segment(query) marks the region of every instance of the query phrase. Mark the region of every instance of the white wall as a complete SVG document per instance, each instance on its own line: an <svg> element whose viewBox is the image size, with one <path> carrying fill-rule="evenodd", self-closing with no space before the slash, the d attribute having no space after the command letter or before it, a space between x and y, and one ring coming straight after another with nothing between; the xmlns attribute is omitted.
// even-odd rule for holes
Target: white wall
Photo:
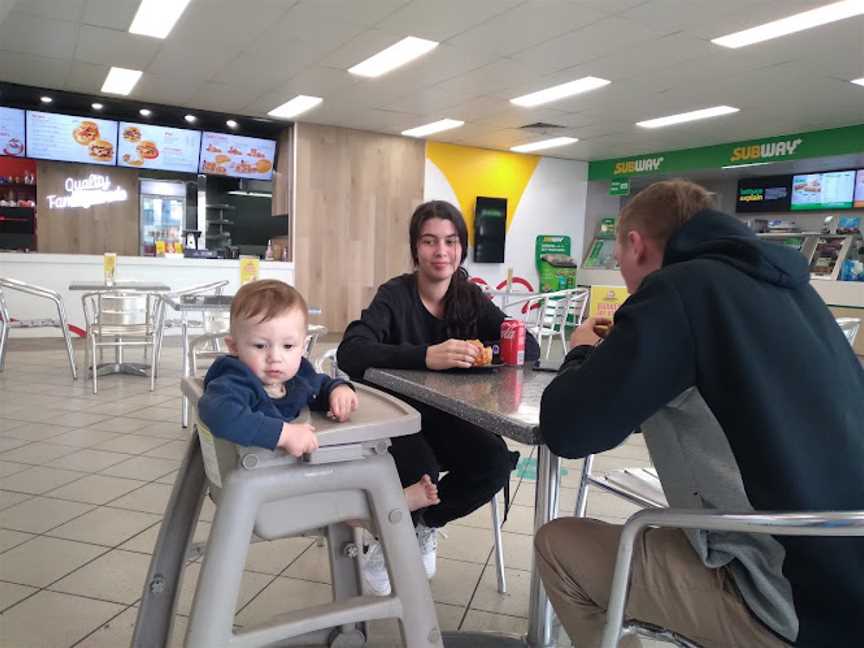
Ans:
<svg viewBox="0 0 864 648"><path fill-rule="evenodd" d="M514 276L525 277L536 290L539 286L539 279L534 260L535 236L546 234L571 236L571 252L580 262L583 245L587 183L587 162L543 157L539 162L523 193L507 233L505 248L505 262L501 264L476 263L472 261L473 250L469 251L465 266L471 275L481 277L493 286L506 278L508 267L513 267ZM446 200L458 206L458 199L443 173L427 158L425 176L424 200Z"/></svg>

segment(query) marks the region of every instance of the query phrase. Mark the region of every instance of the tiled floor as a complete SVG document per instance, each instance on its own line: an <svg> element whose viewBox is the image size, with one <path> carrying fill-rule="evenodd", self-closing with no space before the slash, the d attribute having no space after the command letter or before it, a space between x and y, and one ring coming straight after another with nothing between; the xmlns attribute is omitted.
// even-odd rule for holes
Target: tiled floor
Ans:
<svg viewBox="0 0 864 648"><path fill-rule="evenodd" d="M157 391L150 393L145 379L116 375L100 379L98 396L91 393L89 381L72 382L62 349L56 340L12 340L6 370L0 374L0 644L6 648L122 648L128 645L136 617L136 607L163 511L189 434L179 426L179 350L174 346L165 349ZM513 473L514 504L503 530L509 594L497 594L488 506L449 526L440 541L438 574L431 584L442 629L489 629L522 634L526 631L534 487L530 463ZM240 625L257 623L279 612L329 600L327 553L310 539L290 539L254 545L250 551L235 622ZM647 464L647 452L638 437L597 459L598 468ZM200 566L191 563L186 572L171 646L180 646ZM633 508L617 498L595 493L588 502L590 515L620 522ZM562 473L561 507L564 514L574 509L579 463L566 461ZM399 646L396 622L372 623L370 646ZM205 539L214 509L206 502L197 536ZM532 448L515 446L530 460Z"/></svg>

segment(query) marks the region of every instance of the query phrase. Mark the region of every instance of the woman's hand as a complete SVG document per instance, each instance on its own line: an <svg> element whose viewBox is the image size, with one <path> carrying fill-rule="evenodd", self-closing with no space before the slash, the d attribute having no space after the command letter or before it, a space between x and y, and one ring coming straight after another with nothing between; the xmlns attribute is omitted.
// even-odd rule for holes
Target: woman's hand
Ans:
<svg viewBox="0 0 864 648"><path fill-rule="evenodd" d="M282 430L277 446L293 456L298 458L317 449L319 445L314 426L307 423L283 423Z"/></svg>
<svg viewBox="0 0 864 648"><path fill-rule="evenodd" d="M607 336L612 324L612 320L600 317L592 317L583 321L581 325L572 332L570 340L570 348L585 345L595 345Z"/></svg>
<svg viewBox="0 0 864 648"><path fill-rule="evenodd" d="M452 368L470 368L474 364L479 352L478 346L464 340L451 339L436 345L428 346L426 354L426 367L431 370L442 370Z"/></svg>

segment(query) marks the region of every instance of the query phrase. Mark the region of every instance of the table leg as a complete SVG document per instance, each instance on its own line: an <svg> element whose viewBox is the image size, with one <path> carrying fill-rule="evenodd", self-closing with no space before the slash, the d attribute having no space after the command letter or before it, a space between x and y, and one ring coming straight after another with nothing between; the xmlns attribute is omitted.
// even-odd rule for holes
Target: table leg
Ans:
<svg viewBox="0 0 864 648"><path fill-rule="evenodd" d="M544 444L538 447L538 476L536 485L534 529L535 534L546 523L557 517L560 486L560 458L553 454ZM529 612L529 622L527 644L533 648L544 648L554 645L552 634L552 610L551 605L541 583L539 573L534 565L531 572Z"/></svg>
<svg viewBox="0 0 864 648"><path fill-rule="evenodd" d="M191 375L191 365L189 357L189 348L188 321L185 312L181 312L181 345L183 358L182 359L183 377L187 377ZM184 395L181 402L181 423L182 427L187 428L189 424L189 408L190 406L189 399Z"/></svg>
<svg viewBox="0 0 864 648"><path fill-rule="evenodd" d="M186 554L195 530L206 487L202 456L197 436L191 434L185 456L177 477L165 512L145 583L132 640L131 648L149 648L168 645Z"/></svg>

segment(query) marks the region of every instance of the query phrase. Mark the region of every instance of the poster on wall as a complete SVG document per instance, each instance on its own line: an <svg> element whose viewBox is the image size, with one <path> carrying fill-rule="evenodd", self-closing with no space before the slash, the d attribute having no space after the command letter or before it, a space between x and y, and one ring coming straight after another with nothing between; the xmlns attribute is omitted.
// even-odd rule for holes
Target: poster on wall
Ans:
<svg viewBox="0 0 864 648"><path fill-rule="evenodd" d="M120 122L120 137L118 141L118 164L121 166L193 173L197 172L201 138L201 132L199 131L146 124Z"/></svg>
<svg viewBox="0 0 864 648"><path fill-rule="evenodd" d="M117 122L108 120L34 111L26 111L27 136L26 145L27 157L50 160L87 163L91 164L114 165L116 160Z"/></svg>
<svg viewBox="0 0 864 648"><path fill-rule="evenodd" d="M222 133L204 132L202 137L199 173L263 180L268 180L272 178L277 141Z"/></svg>
<svg viewBox="0 0 864 648"><path fill-rule="evenodd" d="M0 155L16 157L23 157L25 153L25 111L20 109L0 107Z"/></svg>

